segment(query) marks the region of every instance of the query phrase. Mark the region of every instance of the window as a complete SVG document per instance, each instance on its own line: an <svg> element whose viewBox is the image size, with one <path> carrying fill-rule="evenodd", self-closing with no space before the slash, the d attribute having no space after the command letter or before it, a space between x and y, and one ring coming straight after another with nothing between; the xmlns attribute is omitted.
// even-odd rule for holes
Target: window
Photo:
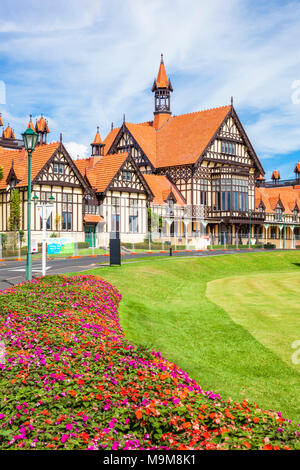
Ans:
<svg viewBox="0 0 300 470"><path fill-rule="evenodd" d="M248 211L248 180L245 180L237 178L223 178L221 179L216 179L212 181L213 199L213 206L214 210L233 211Z"/></svg>
<svg viewBox="0 0 300 470"><path fill-rule="evenodd" d="M53 168L54 173L56 174L60 173L58 174L63 174L64 172L64 164L62 163L54 163Z"/></svg>
<svg viewBox="0 0 300 470"><path fill-rule="evenodd" d="M283 214L282 208L276 207L275 212L275 220L277 221L281 221L282 219L282 212Z"/></svg>
<svg viewBox="0 0 300 470"><path fill-rule="evenodd" d="M236 155L236 144L231 142L222 142L222 153L230 154L232 155Z"/></svg>
<svg viewBox="0 0 300 470"><path fill-rule="evenodd" d="M71 231L72 229L72 213L64 212L62 212L62 230Z"/></svg>
<svg viewBox="0 0 300 470"><path fill-rule="evenodd" d="M135 233L138 232L138 199L129 199L129 230L131 233Z"/></svg>
<svg viewBox="0 0 300 470"><path fill-rule="evenodd" d="M298 213L298 209L294 209L293 214L293 222L297 222Z"/></svg>
<svg viewBox="0 0 300 470"><path fill-rule="evenodd" d="M200 204L207 205L207 201L208 185L208 181L205 179L200 179Z"/></svg>
<svg viewBox="0 0 300 470"><path fill-rule="evenodd" d="M123 171L122 176L123 181L131 181L132 177L132 173L129 171Z"/></svg>
<svg viewBox="0 0 300 470"><path fill-rule="evenodd" d="M174 203L173 199L168 199L167 202L168 205L166 209L166 215L169 216L173 216L174 214Z"/></svg>
<svg viewBox="0 0 300 470"><path fill-rule="evenodd" d="M63 193L62 198L62 203L63 201L62 208L62 230L71 231L72 229L72 207L73 209L72 200L72 194L69 194Z"/></svg>

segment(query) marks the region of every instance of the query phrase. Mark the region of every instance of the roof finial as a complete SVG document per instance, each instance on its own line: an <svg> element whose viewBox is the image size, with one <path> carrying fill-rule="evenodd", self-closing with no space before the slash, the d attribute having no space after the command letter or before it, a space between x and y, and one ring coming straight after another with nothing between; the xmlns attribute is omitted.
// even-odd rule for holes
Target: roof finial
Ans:
<svg viewBox="0 0 300 470"><path fill-rule="evenodd" d="M123 123L125 123L125 112L123 115Z"/></svg>
<svg viewBox="0 0 300 470"><path fill-rule="evenodd" d="M30 116L30 122L32 122L32 114L28 115Z"/></svg>
<svg viewBox="0 0 300 470"><path fill-rule="evenodd" d="M60 142L62 145L62 133L60 133Z"/></svg>
<svg viewBox="0 0 300 470"><path fill-rule="evenodd" d="M111 125L111 129L112 131L114 127L114 123L112 121Z"/></svg>
<svg viewBox="0 0 300 470"><path fill-rule="evenodd" d="M99 133L99 126L97 126L97 133Z"/></svg>
<svg viewBox="0 0 300 470"><path fill-rule="evenodd" d="M161 64L165 63L164 62L163 58L163 54L161 52Z"/></svg>
<svg viewBox="0 0 300 470"><path fill-rule="evenodd" d="M233 96L231 96L231 106L233 106Z"/></svg>

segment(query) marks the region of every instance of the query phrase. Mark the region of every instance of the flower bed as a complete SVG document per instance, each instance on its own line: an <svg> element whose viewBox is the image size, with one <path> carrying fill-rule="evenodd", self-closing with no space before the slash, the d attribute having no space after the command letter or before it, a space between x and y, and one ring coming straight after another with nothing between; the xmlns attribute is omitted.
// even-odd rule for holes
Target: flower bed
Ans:
<svg viewBox="0 0 300 470"><path fill-rule="evenodd" d="M0 367L0 449L236 449L293 449L299 446L299 428L284 420L279 413L261 410L258 406L245 400L240 403L221 400L219 396L211 392L203 392L198 384L174 364L162 358L160 354L132 344L125 337L120 326L117 307L122 295L107 282L91 276L51 276L7 289L0 294L0 341L4 341L6 349L5 361Z"/></svg>

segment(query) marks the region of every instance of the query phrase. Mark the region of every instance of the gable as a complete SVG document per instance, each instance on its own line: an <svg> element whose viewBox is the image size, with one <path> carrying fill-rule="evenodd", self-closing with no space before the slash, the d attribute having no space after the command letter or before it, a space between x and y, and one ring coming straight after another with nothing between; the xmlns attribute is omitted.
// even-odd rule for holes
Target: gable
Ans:
<svg viewBox="0 0 300 470"><path fill-rule="evenodd" d="M126 152L130 153L139 167L145 167L149 166L153 171L154 168L153 163L154 159L153 150L155 146L153 139L155 139L155 135L151 135L155 132L150 126L150 131L149 131L149 126L140 124L124 123L117 134L111 146L108 151L109 154L115 153ZM150 132L151 138L149 135Z"/></svg>
<svg viewBox="0 0 300 470"><path fill-rule="evenodd" d="M224 120L215 135L213 140L207 148L205 153L200 160L210 160L219 163L223 162L233 164L240 166L254 167L257 174L264 174L263 168L260 162L234 109L233 108L229 114Z"/></svg>
<svg viewBox="0 0 300 470"><path fill-rule="evenodd" d="M33 183L38 184L43 184L63 186L76 187L85 187L87 190L87 184L82 177L79 171L71 158L68 154L65 148L61 144L56 150L51 157L46 163L36 176L33 181Z"/></svg>
<svg viewBox="0 0 300 470"><path fill-rule="evenodd" d="M129 192L141 193L145 193L151 197L153 196L149 187L143 176L139 170L133 158L129 156L122 165L117 173L111 181L106 190L113 190Z"/></svg>

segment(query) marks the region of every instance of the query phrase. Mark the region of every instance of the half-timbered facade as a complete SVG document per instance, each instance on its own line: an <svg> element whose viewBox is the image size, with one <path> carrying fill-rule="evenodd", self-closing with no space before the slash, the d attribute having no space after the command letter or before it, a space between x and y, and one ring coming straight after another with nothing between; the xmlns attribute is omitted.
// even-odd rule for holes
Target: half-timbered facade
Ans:
<svg viewBox="0 0 300 470"><path fill-rule="evenodd" d="M50 196L54 197L54 209L47 221L46 227L49 236L53 233L57 236L67 236L76 241L84 240L83 221L84 212L83 205L84 197L92 191L61 142L38 145L32 155L32 194L39 204L48 202ZM13 191L17 189L20 193L20 205L21 215L19 229L26 232L27 228L28 156L23 148L17 151L1 149L0 154L0 164L3 169L3 178L0 182L0 232L9 232L10 202ZM31 204L31 227L33 239L41 240L42 235L42 222L34 204Z"/></svg>
<svg viewBox="0 0 300 470"><path fill-rule="evenodd" d="M164 175L177 189L185 201L185 222L179 225L179 236L189 237L193 243L202 229L210 238L212 243L217 243L243 241L250 226L252 238L258 239L257 233L264 233L266 221L273 217L256 206L257 182L264 174L264 170L234 108L232 99L230 105L188 114L175 116L171 116L170 94L174 90L167 76L162 57L157 77L152 88L154 95L154 120L138 124L126 122L125 117L121 127L112 129L104 141L105 151L108 155L126 151L130 154L143 174ZM272 219L274 224L278 222Z"/></svg>
<svg viewBox="0 0 300 470"><path fill-rule="evenodd" d="M85 213L84 217L86 237L88 240L92 233L91 244L95 238L97 246L107 246L110 232L119 232L123 242L130 242L134 243L143 242L148 233L147 216L147 208L153 195L146 181L132 156L125 152L115 154L101 155L103 146L98 129L96 136L92 144L92 156L87 159L81 159L74 161L92 189L93 197L87 195L85 199Z"/></svg>
<svg viewBox="0 0 300 470"><path fill-rule="evenodd" d="M28 125L39 133L38 145L33 154L33 193L38 196L39 201L45 201L51 193L55 196L55 210L47 224L47 230L57 233L68 232L77 240L85 240L98 246L107 246L110 232L119 231L123 242L142 242L154 228L148 226L149 212L165 218L163 235L169 240L173 237L180 239L183 243L196 245L200 237L207 237L211 244L225 244L271 242L278 246L294 247L299 236L300 218L299 208L300 166L296 165L294 179L282 182L278 171L274 171L271 182L265 182L263 168L235 110L232 99L229 105L181 115L171 116L171 94L174 88L167 76L162 56L157 77L151 87L154 94L154 118L150 121L136 124L127 122L124 115L122 126L112 129L102 142L98 127L94 140L91 144L91 157L72 161L62 143L47 144L48 124L43 116L33 125L31 118ZM21 141L16 140L13 130L8 124L5 128L0 114L0 127L4 128L0 142L0 163L4 168L4 178L0 184L0 231L8 231L10 194L14 188L20 188L22 204L22 215L21 228L26 231L27 158ZM32 208L33 236L40 233L40 221Z"/></svg>

